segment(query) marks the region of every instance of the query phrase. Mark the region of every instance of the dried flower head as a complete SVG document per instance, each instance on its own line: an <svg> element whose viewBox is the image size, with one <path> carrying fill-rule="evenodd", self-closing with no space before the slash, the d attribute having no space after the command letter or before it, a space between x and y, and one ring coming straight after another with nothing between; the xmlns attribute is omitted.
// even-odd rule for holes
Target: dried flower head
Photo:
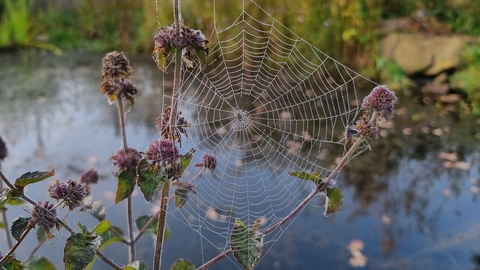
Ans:
<svg viewBox="0 0 480 270"><path fill-rule="evenodd" d="M107 53L105 57L103 58L102 63L102 79L105 80L109 78L114 79L123 78L127 78L132 74L133 70L130 65L129 61L126 57L122 52L112 51L114 52Z"/></svg>
<svg viewBox="0 0 480 270"><path fill-rule="evenodd" d="M202 162L203 166L213 171L214 170L216 169L217 164L217 160L216 156L212 154L206 153L202 158Z"/></svg>
<svg viewBox="0 0 480 270"><path fill-rule="evenodd" d="M364 119L365 118L361 118L357 120L355 124L354 129L357 133L367 137L368 138L373 139L377 139L378 137L378 133L379 129L375 122L370 122Z"/></svg>
<svg viewBox="0 0 480 270"><path fill-rule="evenodd" d="M123 170L131 170L136 168L141 158L140 154L136 149L132 148L127 148L127 151L123 148L119 150L113 155L110 158L117 167L118 169Z"/></svg>
<svg viewBox="0 0 480 270"><path fill-rule="evenodd" d="M43 202L39 202L39 205L35 206L30 212L32 218L30 221L30 226L34 227L37 224L41 226L44 230L46 234L48 239L52 239L53 235L50 230L54 228L58 230L63 226L58 222L57 215L57 211L53 204L52 204L47 201Z"/></svg>
<svg viewBox="0 0 480 270"><path fill-rule="evenodd" d="M178 157L179 153L178 149L174 143L170 140L155 140L148 148L145 153L147 160L151 160L155 164L160 166L164 166L168 164L172 164L175 158Z"/></svg>
<svg viewBox="0 0 480 270"><path fill-rule="evenodd" d="M186 62L188 67L192 67L194 63L189 60L193 57L198 60L197 52L201 51L206 55L208 55L209 49L205 46L209 43L205 38L204 34L199 30L193 30L186 26L182 23L180 27L179 33L177 36L175 26L165 27L161 27L154 38L154 49L152 56L159 67L163 67L165 63L159 64L161 58L165 62L165 58L169 56L173 53L175 48L181 50L186 48L185 53L182 59Z"/></svg>
<svg viewBox="0 0 480 270"><path fill-rule="evenodd" d="M70 211L74 210L77 207L81 205L83 199L87 196L87 192L84 186L77 182L78 181L68 180L66 184L58 180L55 184L49 187L49 193L50 197L63 202L64 206L68 207Z"/></svg>
<svg viewBox="0 0 480 270"><path fill-rule="evenodd" d="M362 108L366 113L370 113L374 111L379 114L379 120L384 121L389 120L393 117L394 113L394 103L397 99L394 92L388 89L388 87L383 85L384 86L378 86L373 89L369 95L364 98L362 104Z"/></svg>
<svg viewBox="0 0 480 270"><path fill-rule="evenodd" d="M82 174L82 175L80 179L80 182L86 185L95 184L97 184L99 179L99 175L97 171L95 169L91 169Z"/></svg>
<svg viewBox="0 0 480 270"><path fill-rule="evenodd" d="M164 111L160 117L156 119L157 125L157 129L160 135L165 139L171 139L172 132L170 130L170 124L171 110L170 106L166 105ZM176 122L173 128L173 139L179 143L181 148L182 139L181 141L181 134L184 134L187 139L188 135L186 128L190 127L191 125L182 114L182 111L177 111L175 118L176 118Z"/></svg>
<svg viewBox="0 0 480 270"><path fill-rule="evenodd" d="M107 78L102 82L100 86L100 90L102 94L107 96L118 95L120 92L121 87L119 83L115 80L110 78Z"/></svg>
<svg viewBox="0 0 480 270"><path fill-rule="evenodd" d="M1 136L0 137L0 161L2 161L7 157L8 153L8 152L5 141L3 140Z"/></svg>

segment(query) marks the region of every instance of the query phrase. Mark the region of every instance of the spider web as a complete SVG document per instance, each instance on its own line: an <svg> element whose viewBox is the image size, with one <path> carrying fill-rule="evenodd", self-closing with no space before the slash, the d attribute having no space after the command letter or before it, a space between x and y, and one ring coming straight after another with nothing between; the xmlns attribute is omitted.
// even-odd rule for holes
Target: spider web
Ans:
<svg viewBox="0 0 480 270"><path fill-rule="evenodd" d="M172 210L172 216L200 234L202 244L202 263L212 258L204 253L204 245L210 244L218 249L216 253L229 249L234 220L238 218L250 226L258 219L262 220L260 230L267 228L284 218L294 208L316 187L312 182L294 178L288 174L289 170L306 171L319 171L323 178L330 174L336 163L349 148L345 140L345 128L354 122L359 113L361 98L356 95L359 87L368 87L372 89L375 84L322 52L295 34L272 17L269 13L252 1L246 0L242 4L255 12L253 17L245 8L232 24L222 28L215 18L215 25L209 39L210 53L205 64L183 69L181 90L178 101L179 108L193 126L188 129L189 138L183 142L183 149L196 148L193 163L201 163L200 159L205 153L217 156L217 166L194 180L195 190L181 209ZM288 227L291 221L265 237L263 256ZM187 180L198 172L198 168L189 168L182 179ZM360 148L353 157L365 150L365 146ZM171 98L166 96L164 102L170 104Z"/></svg>

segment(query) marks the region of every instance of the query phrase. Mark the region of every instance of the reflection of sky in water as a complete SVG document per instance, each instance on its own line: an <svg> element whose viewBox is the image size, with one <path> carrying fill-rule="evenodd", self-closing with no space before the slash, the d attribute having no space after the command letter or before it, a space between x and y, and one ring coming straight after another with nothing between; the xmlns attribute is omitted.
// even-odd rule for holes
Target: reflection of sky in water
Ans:
<svg viewBox="0 0 480 270"><path fill-rule="evenodd" d="M469 178L478 179L478 166L474 163L470 172L442 168L441 160L431 157L419 161L402 155L394 168L370 169L365 180L360 177L362 164L382 165L376 154L387 160L390 144L375 143L373 149L352 161L337 179L345 197L343 207L330 218L324 218L321 198L316 198L294 221L269 237L278 238L277 242L264 247L268 251L257 269L349 269L349 259L353 256L347 247L352 240L358 239L365 245L360 251L367 259L366 269L464 269L473 267L472 256L479 253L480 230L477 198L470 190ZM16 58L1 56L9 70L0 73L1 93L5 98L0 99L0 133L8 142L9 156L2 164L3 172L12 180L26 171L56 169L56 175L52 180L77 179L82 172L92 167L100 172L102 181L93 191L94 198L107 198L107 217L120 224L125 220L124 203L114 207L112 195L115 190L115 182L111 173L115 168L107 160L121 145L116 111L99 92L101 55L91 57L79 56L53 60L34 59L36 69L32 70L16 62ZM222 205L229 204L228 195L239 198L232 206L238 212L248 206L252 216L266 216L268 220L286 214L298 195L305 196L305 185L298 181L291 181L288 190L276 183L278 177L285 179L286 168L276 171L266 170L261 166L254 171L245 164L239 176L237 168L225 168L227 162L219 162L219 173L207 173L197 182L198 196L190 197L183 211L172 208L168 221L171 237L165 244L163 265L166 270L179 257L190 259L197 265L215 256L225 245L224 237L228 231L225 221L208 219L205 215L215 199ZM152 62L134 58L132 64L136 71L133 79L141 90L141 94L132 112L128 114L127 126L129 145L142 150L157 136L153 120L163 109L159 87L161 79ZM62 231L53 242L40 248L39 253L61 265L64 240L69 236ZM153 252L153 243L151 237L143 236L138 245L138 258L149 262ZM150 214L152 205L145 204L142 195L138 193L134 196L135 216ZM116 244L104 252L120 263L125 263L126 247ZM46 200L46 182L28 187L27 193L36 200ZM68 216L71 226L78 220L91 227L95 226L95 220L87 214L75 213ZM20 246L16 254L21 259L30 253L36 241L33 234L27 238L29 244ZM7 213L10 223L18 216L27 214L19 207L10 207ZM230 260L225 259L209 269L229 269L235 266ZM232 161L243 154L232 149L230 154L216 153L221 157ZM261 207L263 196L269 196L269 202L277 212ZM208 152L208 148L199 147L193 163L198 163L203 153ZM252 191L268 191L241 199L247 187ZM0 251L6 253L5 236L0 233ZM214 215L228 215L228 209L216 209ZM230 188L236 181L245 181L236 189ZM478 158L469 154L466 161L473 162ZM219 230L223 235L214 234L207 228ZM186 173L191 176L197 171L193 168ZM96 270L106 266L99 261ZM22 85L30 92L22 93ZM410 138L403 136L401 144ZM192 146L185 142L184 150ZM254 175L262 181L252 181ZM221 189L215 188L222 181ZM399 123L404 118L397 116ZM200 239L198 232L205 237Z"/></svg>

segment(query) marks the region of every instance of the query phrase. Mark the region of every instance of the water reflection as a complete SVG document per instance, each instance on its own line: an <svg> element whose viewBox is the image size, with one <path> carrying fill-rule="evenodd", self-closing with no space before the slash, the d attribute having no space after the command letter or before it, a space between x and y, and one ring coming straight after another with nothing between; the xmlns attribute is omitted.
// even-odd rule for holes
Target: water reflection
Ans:
<svg viewBox="0 0 480 270"><path fill-rule="evenodd" d="M381 133L384 137L374 142L372 151L363 153L348 164L337 179L345 197L343 207L330 218L323 217L322 201L319 197L290 224L270 237L279 240L267 244L259 269L348 269L355 252L348 245L362 243L364 249L357 249L366 259L366 269L464 269L478 267L480 221L478 200L479 188L478 123L470 119L459 120L455 114L412 102L407 98L400 98L399 110L393 122L384 126ZM60 180L77 179L81 172L93 167L99 170L103 180L93 192L94 197L106 197L114 191L113 167L107 159L120 145L117 111L99 93L101 55L70 55L66 57L36 56L28 66L23 66L17 55L0 55L3 70L0 74L0 132L8 144L10 155L2 165L6 175L13 179L27 170L43 170L54 167ZM273 141L282 140L281 131L298 134L307 129L310 134L319 134L301 125L295 127L288 122L290 112L277 111L277 124L283 121L284 125L274 131L244 132L251 136L263 134L258 140L225 140L225 135L235 128L234 124L243 123L242 130L250 130L248 117L268 130L265 113L247 97L240 111L226 110L219 100L206 94L202 101L216 110L190 106L196 101L191 99L181 105L185 113L195 119L189 142L198 145L197 163L202 154L217 149L228 149L229 153L217 152L221 158L231 160L235 166L218 168L224 174L208 173L197 183L200 195L191 198L183 211L172 210L168 225L173 234L166 244L165 269L179 257L188 258L198 265L225 248L226 224L249 203L254 206L249 211L268 220L282 216L290 209L284 205L295 205L295 197L305 197L306 183L292 181L287 194L290 201L284 201L285 197L274 198L287 190L276 184L277 177L284 177L281 164L272 161L251 163L262 148L264 158L273 159L275 149ZM136 69L133 80L142 91L135 107L128 115L129 144L142 150L158 136L153 121L163 110L162 93L170 93L160 85L170 79L160 74L150 59L131 59L132 66ZM61 267L63 243L67 236L61 233L53 243L39 250ZM108 199L107 217L120 224L124 223L124 207L115 205ZM152 240L145 236L139 244L139 258L149 262L152 255ZM146 205L138 194L134 199L136 215L149 214L153 205ZM118 244L105 252L121 264L127 251ZM37 200L46 199L46 182L26 191ZM261 208L263 196L269 196L279 211L274 213ZM87 226L94 226L95 220L73 212L70 221L82 220ZM237 267L230 257L210 269L229 269ZM334 164L342 149L323 154L329 157L324 164ZM26 213L19 207L11 207L8 212L10 220ZM20 258L31 252L31 245L23 245L17 253ZM258 196L242 197L248 187L250 191L259 191ZM278 166L275 170L252 170L250 166L267 167ZM211 199L231 208L212 207ZM220 122L207 122L214 115L222 116ZM233 190L234 179L245 182ZM244 111L257 113L256 117L243 115ZM232 205L230 196L236 196L240 199ZM100 262L95 269L102 269L106 266ZM4 254L7 248L2 244L0 249ZM247 141L254 143L242 149ZM2 232L0 243L6 243ZM304 143L306 149L312 145ZM236 160L246 162L239 165ZM194 170L187 174L193 176Z"/></svg>

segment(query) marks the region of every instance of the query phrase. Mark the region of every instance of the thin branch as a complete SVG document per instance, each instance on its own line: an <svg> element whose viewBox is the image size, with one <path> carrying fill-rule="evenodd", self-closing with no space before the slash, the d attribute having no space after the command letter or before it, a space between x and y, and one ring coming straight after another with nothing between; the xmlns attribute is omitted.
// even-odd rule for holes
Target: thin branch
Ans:
<svg viewBox="0 0 480 270"><path fill-rule="evenodd" d="M7 229L8 224L6 210L8 209L4 208L2 209L0 209L1 212L2 210L2 219L5 229L6 227ZM13 246L13 244L9 231L6 229L5 230L7 242L9 248L10 250ZM3 189L3 181L0 181L0 191L4 190ZM0 172L2 169L1 164L1 160L0 163Z"/></svg>
<svg viewBox="0 0 480 270"><path fill-rule="evenodd" d="M233 252L233 249L231 248L221 253L196 269L197 270L204 270L206 269L218 261L219 261L225 257L226 257L231 253Z"/></svg>
<svg viewBox="0 0 480 270"><path fill-rule="evenodd" d="M27 224L26 230L21 234L20 238L10 250L4 256L1 260L0 258L0 265L4 263L13 253L23 241L28 234L32 228L32 226L28 225Z"/></svg>
<svg viewBox="0 0 480 270"><path fill-rule="evenodd" d="M133 226L132 205L132 201L131 196L128 196L126 204L127 212L127 222L129 257L129 262L133 262L135 259L135 246L133 240ZM122 94L117 96L118 102L118 108L122 137L123 147L126 153L128 148L126 130L125 118L124 107L122 98Z"/></svg>
<svg viewBox="0 0 480 270"><path fill-rule="evenodd" d="M301 210L311 201L315 195L325 188L329 181L331 181L351 157L355 151L362 143L364 139L363 137L360 137L352 146L337 165L334 170L330 173L326 179L322 180L322 182L296 207L285 217L278 222L266 229L262 232L266 235L283 225L289 221Z"/></svg>
<svg viewBox="0 0 480 270"><path fill-rule="evenodd" d="M159 270L161 266L161 259L163 243L166 220L168 201L168 196L170 188L170 181L168 180L164 182L162 190L162 194L160 204L160 213L158 217L158 223L156 241L155 247L154 262L154 270Z"/></svg>

